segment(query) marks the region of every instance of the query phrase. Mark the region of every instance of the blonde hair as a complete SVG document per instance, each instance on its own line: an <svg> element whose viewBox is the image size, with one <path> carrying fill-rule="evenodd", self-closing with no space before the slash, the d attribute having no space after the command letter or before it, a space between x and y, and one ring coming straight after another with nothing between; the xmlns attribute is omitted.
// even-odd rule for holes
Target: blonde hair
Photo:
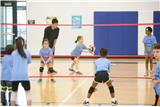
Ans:
<svg viewBox="0 0 160 107"><path fill-rule="evenodd" d="M84 37L82 36L78 36L76 41L74 42L76 43L82 38Z"/></svg>

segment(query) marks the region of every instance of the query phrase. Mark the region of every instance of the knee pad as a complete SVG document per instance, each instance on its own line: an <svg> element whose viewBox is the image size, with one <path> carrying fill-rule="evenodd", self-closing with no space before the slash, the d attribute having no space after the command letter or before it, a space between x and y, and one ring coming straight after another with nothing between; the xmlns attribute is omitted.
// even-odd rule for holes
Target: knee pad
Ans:
<svg viewBox="0 0 160 107"><path fill-rule="evenodd" d="M53 73L54 72L52 67L50 68L49 69L50 73Z"/></svg>
<svg viewBox="0 0 160 107"><path fill-rule="evenodd" d="M114 87L112 85L110 88L109 86L110 93L114 93Z"/></svg>
<svg viewBox="0 0 160 107"><path fill-rule="evenodd" d="M31 96L32 98L31 93L32 92L28 92L27 91L26 96L27 101L32 99Z"/></svg>
<svg viewBox="0 0 160 107"><path fill-rule="evenodd" d="M11 101L16 101L17 97L17 93L13 92L12 91L11 97Z"/></svg>
<svg viewBox="0 0 160 107"><path fill-rule="evenodd" d="M91 87L90 88L88 92L88 93L92 94L93 93L95 88Z"/></svg>
<svg viewBox="0 0 160 107"><path fill-rule="evenodd" d="M40 67L39 70L41 72L43 72L44 68L42 67Z"/></svg>

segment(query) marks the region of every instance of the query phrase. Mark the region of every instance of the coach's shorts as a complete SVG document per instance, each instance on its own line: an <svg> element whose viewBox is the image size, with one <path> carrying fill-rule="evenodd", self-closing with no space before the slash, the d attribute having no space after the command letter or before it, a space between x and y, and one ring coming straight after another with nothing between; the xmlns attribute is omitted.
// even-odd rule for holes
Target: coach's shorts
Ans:
<svg viewBox="0 0 160 107"><path fill-rule="evenodd" d="M98 83L102 83L102 81L105 83L107 83L110 79L109 75L107 71L100 71L95 74L94 82Z"/></svg>

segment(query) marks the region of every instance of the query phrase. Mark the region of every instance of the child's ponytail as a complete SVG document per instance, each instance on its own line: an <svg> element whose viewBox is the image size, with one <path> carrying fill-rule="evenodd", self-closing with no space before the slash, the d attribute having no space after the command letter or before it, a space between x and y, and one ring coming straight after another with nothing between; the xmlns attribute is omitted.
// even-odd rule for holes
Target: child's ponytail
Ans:
<svg viewBox="0 0 160 107"><path fill-rule="evenodd" d="M82 38L84 37L82 36L78 36L76 41L74 42L76 43Z"/></svg>
<svg viewBox="0 0 160 107"><path fill-rule="evenodd" d="M23 57L27 59L27 57L23 49L24 41L25 40L21 37L17 37L19 38L16 38L15 42L17 50L18 50L19 54Z"/></svg>

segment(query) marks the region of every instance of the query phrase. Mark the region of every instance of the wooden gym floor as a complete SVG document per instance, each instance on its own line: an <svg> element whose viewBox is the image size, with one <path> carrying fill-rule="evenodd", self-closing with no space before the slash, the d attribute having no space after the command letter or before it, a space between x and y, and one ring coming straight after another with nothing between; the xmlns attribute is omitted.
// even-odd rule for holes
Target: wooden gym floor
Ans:
<svg viewBox="0 0 160 107"><path fill-rule="evenodd" d="M56 82L57 83L52 83L50 82L50 78L44 78L42 79L42 83L38 83L38 78L30 78L31 85L32 101L32 106L83 106L83 102L85 101L89 87L90 87L93 80L93 78L55 78ZM152 84L150 79L123 79L112 78L114 88L115 88L115 97L119 104L119 106L150 106L154 104L155 98L155 92L153 88L153 84ZM124 58L126 59L109 59L112 63L111 72L110 76L125 77L144 77L145 69L145 64L144 59L128 59ZM111 106L111 99L107 85L103 84L99 84L97 87L97 91L93 93L93 94L90 100L90 106ZM67 76L76 75L68 70L72 62L69 58L55 58L54 67L54 69L59 72L55 75L58 76ZM94 74L94 61L97 59L83 59L83 58L78 61L80 61L79 68L80 70L83 74L83 76L93 76ZM29 70L29 76L39 76L40 59L38 58L33 58L32 60L32 64L30 64L28 68ZM25 94L23 89L20 84L19 86L18 97L18 102L20 106L26 105L26 103ZM47 77L47 67L45 67L43 75ZM154 60L154 72L156 68L156 60Z"/></svg>

